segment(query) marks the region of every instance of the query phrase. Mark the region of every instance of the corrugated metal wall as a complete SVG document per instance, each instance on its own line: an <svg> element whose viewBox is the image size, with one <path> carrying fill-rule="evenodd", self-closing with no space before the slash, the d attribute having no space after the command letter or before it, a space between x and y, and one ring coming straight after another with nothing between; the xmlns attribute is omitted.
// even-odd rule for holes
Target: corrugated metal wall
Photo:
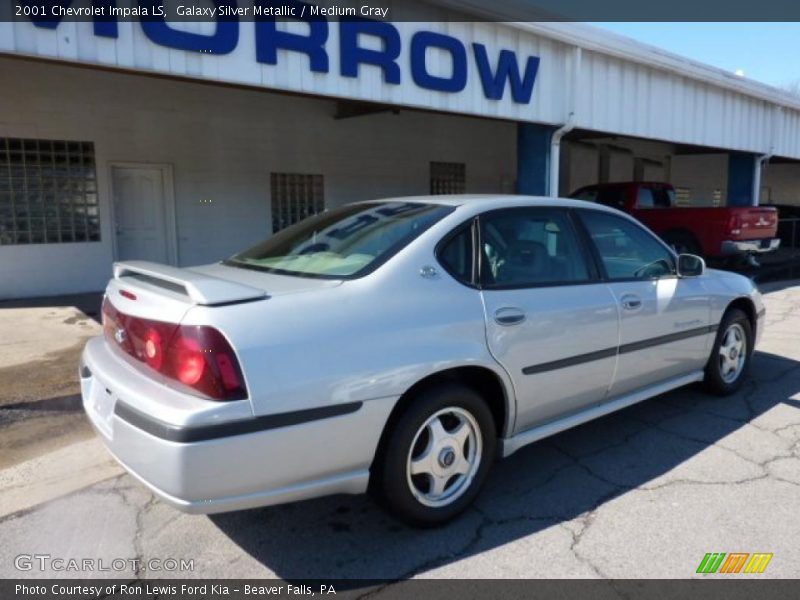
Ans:
<svg viewBox="0 0 800 600"><path fill-rule="evenodd" d="M584 52L578 86L577 125L584 128L668 141L752 152L766 152L771 147L774 118L778 117L775 105L759 99L676 74L593 52ZM800 157L800 146L797 142L800 113L786 108L782 116L794 119L794 140L785 135L776 139L776 153ZM777 123L776 130L791 131L791 124L788 128Z"/></svg>
<svg viewBox="0 0 800 600"><path fill-rule="evenodd" d="M255 59L255 25L251 22L241 22L238 47L229 55L211 55L166 48L147 39L138 22L119 23L118 39L93 36L92 23L63 22L56 31L34 27L30 22L0 23L0 51L215 81L500 118L554 124L564 123L574 106L576 126L587 129L660 140L759 153L773 152L779 156L800 158L800 109L786 106L777 111L778 104L765 99L762 85L759 94L749 94L703 80L696 68L682 73L597 51L584 50L575 99L570 96L575 51L572 45L510 25L498 23L436 22L395 24L404 43L400 59L401 85L384 83L382 70L363 64L356 79L339 75L339 23L331 23L327 45L330 65L328 74L309 71L307 56L294 52L280 52L278 65L259 64ZM468 50L468 84L462 92L450 93L427 90L416 85L411 76L408 44L413 33L423 30L437 31L459 39ZM542 58L531 104L514 103L507 90L502 100L489 100L484 95L470 43L484 43L493 59L501 49L513 50L522 64L530 54ZM430 73L448 76L452 60L443 50L429 49L427 63ZM198 33L213 34L213 23L185 23L178 26ZM282 24L305 31L302 23Z"/></svg>
<svg viewBox="0 0 800 600"><path fill-rule="evenodd" d="M394 24L399 31L403 42L402 52L398 61L401 71L401 85L384 83L382 71L374 66L362 65L357 78L340 76L338 23L331 22L326 47L330 63L328 73L315 73L310 70L308 56L295 52L280 52L278 65L259 64L256 59L254 22L239 23L239 41L235 50L228 55L211 55L172 49L157 45L148 39L137 22L120 22L118 39L94 36L91 23L62 22L56 31L43 29L24 23L0 23L0 51L216 81L250 85L297 92L363 100L524 121L557 122L562 118L565 101L563 79L568 53L565 45L543 38L527 35L513 28L492 23L446 22L420 23L403 22ZM409 46L411 35L420 30L436 31L460 39L467 49L468 76L466 89L458 93L446 93L427 90L415 85L410 69ZM472 40L485 44L493 61L501 49L513 49L522 63L531 55L542 57L531 104L515 104L507 90L502 100L489 100L484 96L471 45ZM427 69L433 74L449 75L451 58L443 51L433 48L428 51ZM183 23L180 28L198 33L212 34L213 23ZM289 22L280 25L301 33L307 32L302 23ZM365 47L379 40L363 36Z"/></svg>

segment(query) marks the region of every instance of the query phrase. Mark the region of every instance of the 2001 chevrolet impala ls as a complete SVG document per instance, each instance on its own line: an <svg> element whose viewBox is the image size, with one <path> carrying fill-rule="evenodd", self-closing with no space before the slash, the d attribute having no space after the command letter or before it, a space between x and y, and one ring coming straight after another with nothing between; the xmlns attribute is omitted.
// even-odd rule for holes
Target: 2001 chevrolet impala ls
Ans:
<svg viewBox="0 0 800 600"><path fill-rule="evenodd" d="M103 303L104 335L87 342L80 371L84 408L115 458L159 496L185 512L210 513L286 502L335 493L375 492L400 518L422 525L441 523L463 511L477 495L494 460L537 440L672 389L701 380L712 393L731 394L741 385L763 326L764 306L756 286L740 275L706 269L701 258L675 253L638 222L613 209L574 200L512 196L440 196L393 199L351 204L316 215L219 264L181 269L144 262L117 263Z"/></svg>

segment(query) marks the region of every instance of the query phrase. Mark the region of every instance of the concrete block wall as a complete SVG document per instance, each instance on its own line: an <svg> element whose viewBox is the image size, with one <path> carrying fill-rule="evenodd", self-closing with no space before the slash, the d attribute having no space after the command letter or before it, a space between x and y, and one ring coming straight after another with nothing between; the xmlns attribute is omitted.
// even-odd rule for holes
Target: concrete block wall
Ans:
<svg viewBox="0 0 800 600"><path fill-rule="evenodd" d="M0 103L0 137L82 140L95 142L102 242L86 243L0 246L0 298L19 297L100 290L108 279L114 255L110 206L110 165L115 162L169 163L173 166L179 265L215 262L270 235L270 172L322 173L328 207L369 198L428 193L430 161L465 162L468 192L513 192L516 175L516 124L502 121L409 111L335 120L335 101L0 57L0 81L4 82Z"/></svg>
<svg viewBox="0 0 800 600"><path fill-rule="evenodd" d="M673 185L677 188L688 188L690 195L691 206L713 206L715 194L717 191L723 205L727 196L728 156L721 154L692 154L676 155L671 158L670 178Z"/></svg>
<svg viewBox="0 0 800 600"><path fill-rule="evenodd" d="M800 206L800 164L777 163L779 164L767 164L763 167L762 176L762 202L767 202Z"/></svg>
<svg viewBox="0 0 800 600"><path fill-rule="evenodd" d="M570 140L562 142L561 173L560 188L563 194L568 194L583 186L605 181L625 181L639 179L657 181L668 181L678 188L687 188L692 206L712 206L717 194L723 204L727 197L728 173L728 155L721 152L689 154L678 154L672 144L662 142L621 138L614 137L580 141ZM765 165L762 176L762 202L800 205L800 163L773 163Z"/></svg>

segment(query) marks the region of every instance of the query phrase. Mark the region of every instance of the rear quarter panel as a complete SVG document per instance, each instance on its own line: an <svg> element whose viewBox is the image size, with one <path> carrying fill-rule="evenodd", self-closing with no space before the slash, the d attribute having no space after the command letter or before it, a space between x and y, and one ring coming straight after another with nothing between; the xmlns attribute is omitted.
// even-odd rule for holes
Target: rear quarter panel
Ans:
<svg viewBox="0 0 800 600"><path fill-rule="evenodd" d="M332 288L274 297L261 301L221 307L194 307L186 314L183 324L213 324L229 338L240 359L256 416L328 405L398 396L427 375L458 366L477 365L489 368L501 378L507 391L512 389L505 373L488 353L480 293L455 281L434 261L433 244L424 244L421 251L404 251L370 275ZM433 280L421 277L418 270L425 264L435 265L439 274Z"/></svg>

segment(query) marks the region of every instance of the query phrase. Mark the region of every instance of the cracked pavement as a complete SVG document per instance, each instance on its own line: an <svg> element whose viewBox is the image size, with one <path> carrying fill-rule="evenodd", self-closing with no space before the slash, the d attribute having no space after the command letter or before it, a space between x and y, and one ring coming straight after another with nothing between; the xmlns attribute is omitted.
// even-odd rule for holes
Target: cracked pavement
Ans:
<svg viewBox="0 0 800 600"><path fill-rule="evenodd" d="M800 519L796 518L800 500L800 282L763 285L768 313L765 332L751 367L750 380L737 395L726 398L710 397L695 386L677 390L529 446L497 465L473 509L448 526L433 530L413 530L389 518L367 496L338 496L289 505L206 517L181 514L160 502L128 475L118 475L51 501L0 519L0 577L81 576L77 573L16 572L12 563L15 555L41 553L63 558L194 559L194 572L104 572L95 575L131 578L160 576L316 578L596 578L683 578L696 576L694 571L706 552L774 552L765 574L736 576L797 578L800 574Z"/></svg>

